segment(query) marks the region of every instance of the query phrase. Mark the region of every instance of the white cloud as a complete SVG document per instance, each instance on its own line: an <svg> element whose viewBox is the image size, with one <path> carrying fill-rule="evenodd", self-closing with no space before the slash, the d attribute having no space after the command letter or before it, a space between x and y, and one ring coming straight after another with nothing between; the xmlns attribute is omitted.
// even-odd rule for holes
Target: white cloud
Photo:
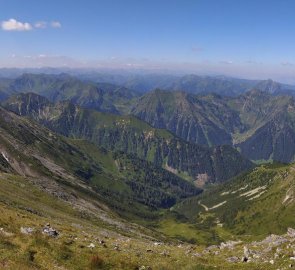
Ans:
<svg viewBox="0 0 295 270"><path fill-rule="evenodd" d="M18 21L12 18L6 21L3 21L1 24L2 29L5 31L29 31L33 29L33 28L30 23L24 22L26 23L20 22Z"/></svg>
<svg viewBox="0 0 295 270"><path fill-rule="evenodd" d="M47 22L43 21L38 21L40 22L36 22L34 26L36 27L34 28L39 28L43 29L47 27Z"/></svg>
<svg viewBox="0 0 295 270"><path fill-rule="evenodd" d="M52 21L51 23L51 27L54 28L61 28L62 25L61 24L59 21Z"/></svg>
<svg viewBox="0 0 295 270"><path fill-rule="evenodd" d="M15 19L11 18L11 19L4 21L2 21L1 26L2 30L7 31L29 31L35 29L33 28L40 29L44 29L48 27L49 26L53 28L61 28L62 26L60 22L58 21L47 22L45 21L39 21L33 24L26 22L22 22L18 21Z"/></svg>

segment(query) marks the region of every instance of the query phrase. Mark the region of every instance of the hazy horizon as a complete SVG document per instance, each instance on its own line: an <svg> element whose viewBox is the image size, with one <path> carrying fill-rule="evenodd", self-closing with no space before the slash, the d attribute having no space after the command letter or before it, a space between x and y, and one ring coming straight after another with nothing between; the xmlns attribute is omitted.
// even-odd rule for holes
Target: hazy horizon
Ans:
<svg viewBox="0 0 295 270"><path fill-rule="evenodd" d="M1 26L0 35L2 49L0 53L0 67L15 68L34 68L49 67L58 68L62 67L88 69L130 70L134 71L143 70L150 72L162 72L174 74L222 75L250 79L271 79L286 83L295 84L295 58L293 46L295 39L293 26L295 22L293 14L295 4L292 0L280 1L252 0L245 2L231 0L167 1L137 1L133 0L119 1L95 1L91 0L81 1L31 1L25 5L20 0L12 0L2 2Z"/></svg>

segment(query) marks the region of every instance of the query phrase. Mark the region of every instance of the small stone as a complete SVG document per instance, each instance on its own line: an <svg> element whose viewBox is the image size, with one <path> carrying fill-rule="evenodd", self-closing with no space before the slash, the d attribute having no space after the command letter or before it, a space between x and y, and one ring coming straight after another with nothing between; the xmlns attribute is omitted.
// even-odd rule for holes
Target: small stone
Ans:
<svg viewBox="0 0 295 270"><path fill-rule="evenodd" d="M95 248L95 245L92 243L91 243L87 246L90 248Z"/></svg>

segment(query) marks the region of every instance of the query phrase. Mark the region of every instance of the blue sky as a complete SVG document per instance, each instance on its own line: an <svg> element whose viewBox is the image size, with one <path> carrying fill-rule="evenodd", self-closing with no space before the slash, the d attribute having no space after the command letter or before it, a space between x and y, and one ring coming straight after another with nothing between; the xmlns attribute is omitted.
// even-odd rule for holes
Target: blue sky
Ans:
<svg viewBox="0 0 295 270"><path fill-rule="evenodd" d="M0 66L43 66L98 67L168 69L186 72L213 73L247 77L274 77L285 81L292 80L295 73L295 15L294 17L295 1L290 0L150 0L17 0L0 0L1 9L0 14L1 27L0 34L1 47L0 54Z"/></svg>

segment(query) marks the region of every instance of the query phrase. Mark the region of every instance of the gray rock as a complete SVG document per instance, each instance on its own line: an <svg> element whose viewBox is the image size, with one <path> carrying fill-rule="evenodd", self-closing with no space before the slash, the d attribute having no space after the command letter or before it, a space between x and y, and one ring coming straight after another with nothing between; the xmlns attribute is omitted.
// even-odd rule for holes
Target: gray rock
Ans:
<svg viewBox="0 0 295 270"><path fill-rule="evenodd" d="M223 241L220 245L220 249L229 248L227 249L232 249L238 244L242 242L240 241L228 241L224 243Z"/></svg>
<svg viewBox="0 0 295 270"><path fill-rule="evenodd" d="M288 242L288 238L287 240L285 237L272 234L273 235L271 235L267 237L262 241L261 240L260 244L269 244L271 246L275 247L287 242Z"/></svg>
<svg viewBox="0 0 295 270"><path fill-rule="evenodd" d="M226 259L228 262L232 263L236 263L240 261L240 259L238 257L234 256L232 257L230 257Z"/></svg>
<svg viewBox="0 0 295 270"><path fill-rule="evenodd" d="M291 228L288 228L287 233L288 236L292 238L295 238L295 229Z"/></svg>
<svg viewBox="0 0 295 270"><path fill-rule="evenodd" d="M49 236L53 237L57 237L59 234L59 232L53 228L49 226L51 225L49 224L50 223L46 224L42 231L43 234L47 234Z"/></svg>
<svg viewBox="0 0 295 270"><path fill-rule="evenodd" d="M250 252L248 248L249 247L244 246L243 251L244 249L244 256L248 258L250 254Z"/></svg>
<svg viewBox="0 0 295 270"><path fill-rule="evenodd" d="M205 249L209 251L210 250L218 249L220 248L216 245L212 245L210 246ZM226 243L221 243L224 244Z"/></svg>

